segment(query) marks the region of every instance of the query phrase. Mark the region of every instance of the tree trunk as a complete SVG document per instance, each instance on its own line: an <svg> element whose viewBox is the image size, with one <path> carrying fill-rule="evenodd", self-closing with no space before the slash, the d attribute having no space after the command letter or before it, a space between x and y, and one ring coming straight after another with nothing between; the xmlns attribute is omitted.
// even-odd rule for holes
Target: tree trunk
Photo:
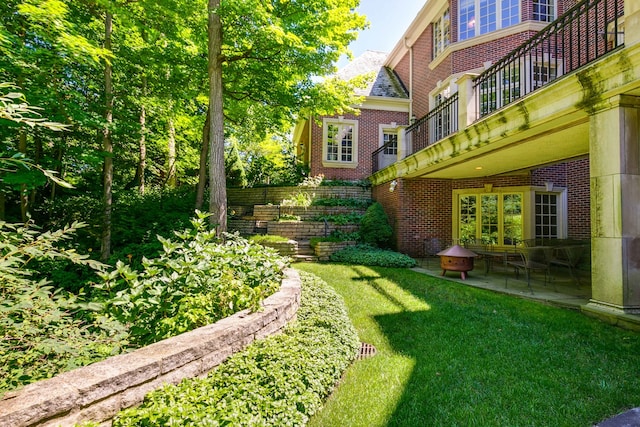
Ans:
<svg viewBox="0 0 640 427"><path fill-rule="evenodd" d="M226 212L227 208L226 193L226 181L224 165L224 128L221 48L222 40L222 23L216 9L220 6L220 0L208 0L208 66L209 88L210 133L209 142L209 210L211 214L210 221L212 225L217 225L216 233L219 237L227 229Z"/></svg>
<svg viewBox="0 0 640 427"><path fill-rule="evenodd" d="M22 222L26 223L28 219L29 202L27 184L20 184L20 196L21 218ZM26 156L27 148L27 134L25 130L21 129L19 133L19 137L18 146L19 151Z"/></svg>
<svg viewBox="0 0 640 427"><path fill-rule="evenodd" d="M103 150L105 154L103 169L103 217L101 247L101 259L104 263L110 258L111 250L112 195L113 173L113 148L111 130L111 125L113 121L113 105L112 66L110 62L106 60L105 65L105 119L106 123L103 132ZM104 46L106 50L111 51L112 17L111 13L107 11L105 18L105 37Z"/></svg>
<svg viewBox="0 0 640 427"><path fill-rule="evenodd" d="M174 120L170 115L168 125L169 125L168 146L168 164L167 179L167 183L169 187L174 188L177 186L176 169L176 153L175 130Z"/></svg>
<svg viewBox="0 0 640 427"><path fill-rule="evenodd" d="M202 210L207 176L207 160L209 143L210 127L210 117L209 110L207 110L206 119L203 128L202 140L200 157L199 170L195 209Z"/></svg>
<svg viewBox="0 0 640 427"><path fill-rule="evenodd" d="M144 195L145 191L146 156L146 110L145 106L147 91L147 87L146 76L143 76L142 85L143 83L142 92L143 97L142 101L139 120L140 126L139 155L139 161L137 171L138 185L139 193Z"/></svg>

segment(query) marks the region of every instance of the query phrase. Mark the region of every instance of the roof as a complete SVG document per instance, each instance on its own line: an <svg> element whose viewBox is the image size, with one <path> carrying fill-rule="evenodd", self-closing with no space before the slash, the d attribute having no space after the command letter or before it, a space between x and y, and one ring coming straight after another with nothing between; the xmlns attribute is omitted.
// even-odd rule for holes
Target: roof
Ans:
<svg viewBox="0 0 640 427"><path fill-rule="evenodd" d="M356 94L362 96L374 96L394 98L408 98L408 92L394 71L384 66L388 53L375 51L366 51L344 67L335 75L340 78L346 80L369 73L376 73L376 78L365 88L356 90Z"/></svg>

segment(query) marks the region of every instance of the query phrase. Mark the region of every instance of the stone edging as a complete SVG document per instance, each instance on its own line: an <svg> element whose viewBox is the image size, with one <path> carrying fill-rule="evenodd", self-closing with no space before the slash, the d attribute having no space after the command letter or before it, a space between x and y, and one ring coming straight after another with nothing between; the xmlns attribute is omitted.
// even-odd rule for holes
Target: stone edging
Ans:
<svg viewBox="0 0 640 427"><path fill-rule="evenodd" d="M295 317L300 304L300 276L294 269L286 269L280 290L266 299L260 312L249 313L247 309L215 323L153 344L126 354L115 356L94 364L61 374L53 378L28 385L18 391L7 393L0 402L0 427L47 426L70 426L88 420L110 424L110 420L121 410L140 404L147 393L167 383L176 384L183 379L203 376L234 353L243 349L254 340L277 332Z"/></svg>

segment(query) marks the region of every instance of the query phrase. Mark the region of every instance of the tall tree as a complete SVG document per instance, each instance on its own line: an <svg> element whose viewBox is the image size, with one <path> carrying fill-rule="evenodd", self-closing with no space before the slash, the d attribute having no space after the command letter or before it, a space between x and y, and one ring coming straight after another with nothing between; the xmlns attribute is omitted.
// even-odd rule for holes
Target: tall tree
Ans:
<svg viewBox="0 0 640 427"><path fill-rule="evenodd" d="M222 22L218 10L220 6L220 0L208 0L208 50L209 112L210 119L209 132L209 203L210 221L217 226L216 231L218 235L227 230L227 220L226 181L224 163L224 123L223 100L222 71Z"/></svg>
<svg viewBox="0 0 640 427"><path fill-rule="evenodd" d="M113 178L113 153L112 132L111 128L113 120L113 95L112 66L110 61L106 59L105 64L104 78L105 98L105 123L103 131L103 150L105 154L103 170L103 217L101 243L101 261L108 261L111 251L111 228L113 196L112 192ZM105 16L105 29L104 48L110 52L112 49L112 44L113 18L110 11L106 11Z"/></svg>

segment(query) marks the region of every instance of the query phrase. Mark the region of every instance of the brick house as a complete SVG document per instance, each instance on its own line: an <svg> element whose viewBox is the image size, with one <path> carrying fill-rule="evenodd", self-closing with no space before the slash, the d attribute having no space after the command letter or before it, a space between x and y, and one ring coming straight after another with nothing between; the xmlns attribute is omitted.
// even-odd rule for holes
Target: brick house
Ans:
<svg viewBox="0 0 640 427"><path fill-rule="evenodd" d="M638 0L500 0L440 0L427 2L391 52L380 65L374 61L367 63L407 90L385 93L370 92L358 116L326 117L299 123L296 139L306 151L312 175L322 173L329 179L369 179L373 185L373 197L383 205L393 225L397 250L420 257L429 249L425 243L435 239L444 242L473 240L504 247L528 239L591 239L593 307L640 314L640 145L640 62L639 31L631 25L640 19ZM393 112L370 100L386 97L409 101ZM332 162L327 147L338 147L338 162ZM353 133L339 133L341 119ZM340 157L341 153L357 151L357 157Z"/></svg>

